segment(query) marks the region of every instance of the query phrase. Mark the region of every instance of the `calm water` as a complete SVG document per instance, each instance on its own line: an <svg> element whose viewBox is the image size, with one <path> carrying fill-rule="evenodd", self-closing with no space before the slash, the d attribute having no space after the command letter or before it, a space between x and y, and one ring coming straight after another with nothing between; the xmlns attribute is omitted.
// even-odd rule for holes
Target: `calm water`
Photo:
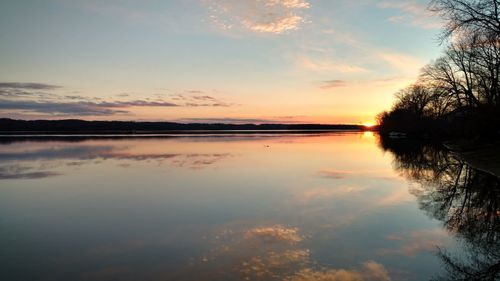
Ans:
<svg viewBox="0 0 500 281"><path fill-rule="evenodd" d="M499 267L499 246L500 186L496 178L472 169L438 148L397 141L380 143L372 133L347 133L349 134L204 137L30 141L1 141L0 150L0 280L382 280L427 280L433 278L456 280L473 276L496 277L488 271Z"/></svg>

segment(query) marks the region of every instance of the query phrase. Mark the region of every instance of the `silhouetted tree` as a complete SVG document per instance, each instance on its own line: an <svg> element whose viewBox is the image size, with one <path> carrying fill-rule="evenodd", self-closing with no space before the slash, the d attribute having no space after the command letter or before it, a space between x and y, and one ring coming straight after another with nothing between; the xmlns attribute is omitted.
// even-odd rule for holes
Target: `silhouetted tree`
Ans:
<svg viewBox="0 0 500 281"><path fill-rule="evenodd" d="M498 137L500 125L500 20L498 12L498 1L486 0L434 0L431 4L431 9L441 15L446 22L442 37L445 48L443 56L423 68L421 74L416 83L396 93L396 101L391 111L385 112L378 116L381 132L389 132L393 130L412 134L441 135L449 134L488 137Z"/></svg>
<svg viewBox="0 0 500 281"><path fill-rule="evenodd" d="M498 36L500 35L500 30L499 9L500 1L494 0L433 0L430 5L430 10L436 12L446 21L444 30L441 38L444 40L454 36L459 36L462 34L483 34L487 36L493 35Z"/></svg>

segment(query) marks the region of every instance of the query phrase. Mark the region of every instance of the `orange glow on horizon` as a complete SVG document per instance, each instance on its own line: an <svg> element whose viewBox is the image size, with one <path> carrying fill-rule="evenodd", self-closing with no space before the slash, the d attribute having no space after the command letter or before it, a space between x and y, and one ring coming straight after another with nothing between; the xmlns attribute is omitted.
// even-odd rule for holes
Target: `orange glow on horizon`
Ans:
<svg viewBox="0 0 500 281"><path fill-rule="evenodd" d="M362 124L364 127L369 128L376 126L376 123L374 122L366 122Z"/></svg>

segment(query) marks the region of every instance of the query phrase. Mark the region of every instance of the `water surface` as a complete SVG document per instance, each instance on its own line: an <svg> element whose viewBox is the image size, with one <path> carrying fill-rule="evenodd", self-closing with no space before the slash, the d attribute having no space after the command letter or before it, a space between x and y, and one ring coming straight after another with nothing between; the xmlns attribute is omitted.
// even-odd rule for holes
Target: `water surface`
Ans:
<svg viewBox="0 0 500 281"><path fill-rule="evenodd" d="M454 279L453 262L469 267L470 274L483 274L480 267L468 262L467 255L478 257L477 251L497 245L499 208L498 181L461 163L447 153L437 149L398 143L381 143L373 133L334 133L314 135L264 135L146 138L46 140L0 141L0 280L428 280L432 278ZM485 270L495 266L499 257L483 252ZM493 188L487 195L478 187L485 184ZM486 246L473 244L491 237ZM470 181L480 177L480 183ZM471 233L478 233L479 237L471 237Z"/></svg>

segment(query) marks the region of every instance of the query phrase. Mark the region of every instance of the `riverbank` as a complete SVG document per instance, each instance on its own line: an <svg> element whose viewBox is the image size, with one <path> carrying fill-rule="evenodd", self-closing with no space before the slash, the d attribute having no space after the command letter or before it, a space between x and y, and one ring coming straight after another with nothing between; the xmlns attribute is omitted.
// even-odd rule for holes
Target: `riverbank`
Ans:
<svg viewBox="0 0 500 281"><path fill-rule="evenodd" d="M469 165L477 169L491 174L496 176L500 178L500 147L496 146L489 146L487 147L470 151L459 153L461 158Z"/></svg>
<svg viewBox="0 0 500 281"><path fill-rule="evenodd" d="M479 144L470 140L456 140L452 141L448 141L443 143L444 146L451 151L457 154L457 156L473 168L492 174L500 178L500 144L499 142Z"/></svg>

